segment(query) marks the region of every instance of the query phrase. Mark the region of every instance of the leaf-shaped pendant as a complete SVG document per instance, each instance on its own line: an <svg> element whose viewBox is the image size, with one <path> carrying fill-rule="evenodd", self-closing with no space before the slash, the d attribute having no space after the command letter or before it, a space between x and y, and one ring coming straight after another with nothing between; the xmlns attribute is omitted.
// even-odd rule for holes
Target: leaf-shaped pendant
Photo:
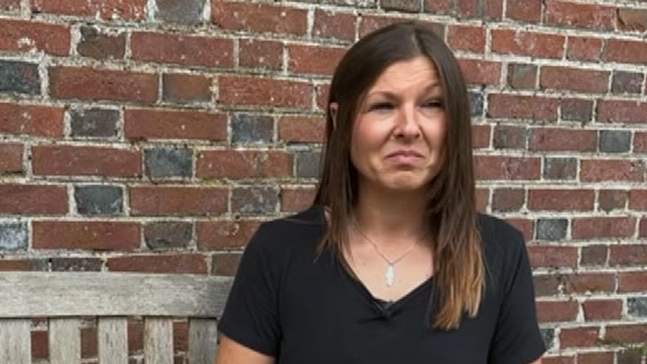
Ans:
<svg viewBox="0 0 647 364"><path fill-rule="evenodd" d="M386 272L385 276L386 280L386 283L388 287L392 286L394 279L394 269L392 265L389 265Z"/></svg>

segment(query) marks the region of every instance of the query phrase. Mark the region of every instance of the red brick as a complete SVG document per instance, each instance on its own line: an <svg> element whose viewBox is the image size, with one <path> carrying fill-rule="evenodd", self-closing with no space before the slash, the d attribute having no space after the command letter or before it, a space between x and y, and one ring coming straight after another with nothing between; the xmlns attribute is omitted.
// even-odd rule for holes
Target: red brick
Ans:
<svg viewBox="0 0 647 364"><path fill-rule="evenodd" d="M222 253L220 254L215 254L213 257L213 274L219 276L235 276L239 265L242 254L238 253Z"/></svg>
<svg viewBox="0 0 647 364"><path fill-rule="evenodd" d="M581 161L580 181L585 182L622 181L627 181L640 182L644 181L645 168L640 161L622 160L618 159L614 160L594 160L588 159Z"/></svg>
<svg viewBox="0 0 647 364"><path fill-rule="evenodd" d="M498 20L502 18L503 10L503 0L456 0L456 5L459 17L468 18L480 18L486 20Z"/></svg>
<svg viewBox="0 0 647 364"><path fill-rule="evenodd" d="M23 171L23 145L14 143L0 143L0 175L4 173L19 173Z"/></svg>
<svg viewBox="0 0 647 364"><path fill-rule="evenodd" d="M95 221L33 221L33 243L32 245L34 249L68 249L72 250L76 249L93 250L132 250L140 248L140 225L136 223L125 222Z"/></svg>
<svg viewBox="0 0 647 364"><path fill-rule="evenodd" d="M584 316L586 321L604 321L617 320L621 318L623 304L621 300L603 299L597 299L593 300L588 300L583 303L583 308Z"/></svg>
<svg viewBox="0 0 647 364"><path fill-rule="evenodd" d="M608 6L593 5L559 1L554 1L550 0L545 2L545 23L549 24L566 26L586 29L609 30L614 30L615 20L615 8Z"/></svg>
<svg viewBox="0 0 647 364"><path fill-rule="evenodd" d="M0 19L0 50L22 52L41 51L47 54L60 56L64 56L69 54L71 38L69 26L65 25L47 23L31 21Z"/></svg>
<svg viewBox="0 0 647 364"><path fill-rule="evenodd" d="M521 231L525 241L529 241L533 239L532 238L534 228L534 224L532 220L528 219L520 218L506 218L505 221L507 222L520 231Z"/></svg>
<svg viewBox="0 0 647 364"><path fill-rule="evenodd" d="M355 31L357 20L355 15L351 13L346 13L322 10L323 9L315 9L313 35L316 37L321 37L334 38L342 40L351 41L355 40Z"/></svg>
<svg viewBox="0 0 647 364"><path fill-rule="evenodd" d="M525 192L523 189L505 188L496 188L493 193L492 209L496 211L508 212L509 211L519 211L523 207L525 199Z"/></svg>
<svg viewBox="0 0 647 364"><path fill-rule="evenodd" d="M0 185L0 214L66 214L68 211L68 196L66 187L53 185L27 185L9 184L5 183Z"/></svg>
<svg viewBox="0 0 647 364"><path fill-rule="evenodd" d="M639 237L647 237L647 218L643 218L640 220L639 227Z"/></svg>
<svg viewBox="0 0 647 364"><path fill-rule="evenodd" d="M534 157L518 157L496 156L488 156L480 155L475 157L475 161L476 175L478 180L538 180L540 177L541 159Z"/></svg>
<svg viewBox="0 0 647 364"><path fill-rule="evenodd" d="M629 193L629 206L630 210L643 211L647 210L647 190L643 189L632 189Z"/></svg>
<svg viewBox="0 0 647 364"><path fill-rule="evenodd" d="M449 25L447 31L447 41L449 46L454 50L462 50L477 53L483 53L485 50L485 43L486 35L485 28L478 26L471 26Z"/></svg>
<svg viewBox="0 0 647 364"><path fill-rule="evenodd" d="M210 221L198 222L197 229L197 242L199 250L217 250L237 248L241 248L246 245L257 230L261 222L252 220L225 220L223 221Z"/></svg>
<svg viewBox="0 0 647 364"><path fill-rule="evenodd" d="M540 81L540 86L547 89L566 90L590 93L605 93L608 91L610 72L606 71L595 71L591 70L570 68L554 66L547 66L541 68Z"/></svg>
<svg viewBox="0 0 647 364"><path fill-rule="evenodd" d="M638 131L634 132L634 147L633 151L639 153L643 153L647 152L647 132L636 132Z"/></svg>
<svg viewBox="0 0 647 364"><path fill-rule="evenodd" d="M532 96L523 96L500 94L490 94L487 115L494 118L519 119L528 119L540 121L556 121L558 117L559 100L554 98L547 98Z"/></svg>
<svg viewBox="0 0 647 364"><path fill-rule="evenodd" d="M533 275L533 284L535 291L535 295L537 298L544 297L549 297L557 295L559 291L560 281L559 277L553 274L544 274L540 275Z"/></svg>
<svg viewBox="0 0 647 364"><path fill-rule="evenodd" d="M251 178L271 178L290 177L292 174L292 159L290 155L281 151L249 151L227 150L219 150L217 151L206 151L199 154L197 158L197 176L200 178L232 178L236 179Z"/></svg>
<svg viewBox="0 0 647 364"><path fill-rule="evenodd" d="M90 175L118 177L137 177L142 175L141 160L141 152L132 150L111 148L78 146L48 145L50 146L34 146L32 150L33 160L33 171L35 175L58 175L62 176L85 175Z"/></svg>
<svg viewBox="0 0 647 364"><path fill-rule="evenodd" d="M199 75L183 74L175 73L177 74L163 74L163 98L165 101L186 103L195 102L206 102L211 100L211 87L213 80L209 77Z"/></svg>
<svg viewBox="0 0 647 364"><path fill-rule="evenodd" d="M486 212L487 208L489 204L489 196L490 194L489 189L485 188L477 188L475 192L476 208L477 211L482 213Z"/></svg>
<svg viewBox="0 0 647 364"><path fill-rule="evenodd" d="M599 327L583 327L578 328L562 328L560 334L560 349L590 347L594 346L598 343Z"/></svg>
<svg viewBox="0 0 647 364"><path fill-rule="evenodd" d="M43 259L14 259L10 260L0 260L0 271L44 271L48 270L47 264L48 266L47 260Z"/></svg>
<svg viewBox="0 0 647 364"><path fill-rule="evenodd" d="M465 78L466 83L471 84L494 85L500 83L501 67L501 63L496 62L468 59L459 59L458 61Z"/></svg>
<svg viewBox="0 0 647 364"><path fill-rule="evenodd" d="M530 262L532 267L539 268L539 267L546 268L571 267L577 267L578 253L576 247L556 246L528 245L528 249Z"/></svg>
<svg viewBox="0 0 647 364"><path fill-rule="evenodd" d="M637 265L642 266L647 265L647 244L633 244L631 245L612 245L610 248L610 265L615 265L632 266Z"/></svg>
<svg viewBox="0 0 647 364"><path fill-rule="evenodd" d="M316 192L316 188L293 187L295 188L282 188L280 197L281 199L281 212L298 212L304 210L312 205Z"/></svg>
<svg viewBox="0 0 647 364"><path fill-rule="evenodd" d="M294 45L290 45L288 48L289 59L288 64L288 71L298 73L318 74L332 76L335 68L339 61L343 56L345 52L345 48L337 48L316 46Z"/></svg>
<svg viewBox="0 0 647 364"><path fill-rule="evenodd" d="M647 113L647 102L618 100L598 100L597 113L597 120L601 122L613 122L633 124L647 124L645 117Z"/></svg>
<svg viewBox="0 0 647 364"><path fill-rule="evenodd" d="M492 32L492 51L497 53L510 54L540 58L561 58L563 57L566 38L562 35L546 34L530 32L518 32L506 29L494 29Z"/></svg>
<svg viewBox="0 0 647 364"><path fill-rule="evenodd" d="M615 289L615 273L580 273L565 276L563 279L564 289L564 294L575 294L598 293L613 293Z"/></svg>
<svg viewBox="0 0 647 364"><path fill-rule="evenodd" d="M107 266L110 271L138 272L159 273L174 273L197 274L207 274L208 270L205 257L199 254L164 255L156 254L154 255L136 255L108 258L107 262Z"/></svg>
<svg viewBox="0 0 647 364"><path fill-rule="evenodd" d="M598 208L603 211L609 212L615 210L620 210L624 209L627 205L628 197L628 192L621 190L600 190L598 198Z"/></svg>
<svg viewBox="0 0 647 364"><path fill-rule="evenodd" d="M536 303L538 321L542 323L549 322L564 322L575 321L578 311L578 303L574 301L540 301Z"/></svg>
<svg viewBox="0 0 647 364"><path fill-rule="evenodd" d="M256 67L274 69L278 70L282 68L283 62L283 43L276 41L270 41L254 39L247 39L239 41L239 62L241 67Z"/></svg>
<svg viewBox="0 0 647 364"><path fill-rule="evenodd" d="M132 186L130 190L131 214L134 216L149 215L154 216L168 216L177 215L181 216L192 215L218 215L227 212L228 190L224 188L212 187L206 187L202 188L186 186Z"/></svg>
<svg viewBox="0 0 647 364"><path fill-rule="evenodd" d="M581 248L581 253L580 266L606 266L607 262L608 252L608 246L604 245L592 245L590 246L585 246Z"/></svg>
<svg viewBox="0 0 647 364"><path fill-rule="evenodd" d="M647 10L629 9L618 9L617 14L617 29L623 31L632 31L643 32L647 30Z"/></svg>
<svg viewBox="0 0 647 364"><path fill-rule="evenodd" d="M317 109L322 111L327 109L327 105L329 96L330 86L329 84L318 84L316 87L316 97Z"/></svg>
<svg viewBox="0 0 647 364"><path fill-rule="evenodd" d="M368 34L374 31L391 24L404 22L407 20L400 17L396 17L369 15L365 15L360 18L359 29L359 38L362 38ZM420 21L430 27L437 35L443 38L445 33L445 25L439 23Z"/></svg>
<svg viewBox="0 0 647 364"><path fill-rule="evenodd" d="M194 111L176 111L157 109L126 109L124 117L125 121L124 132L127 139L197 139L219 141L227 139L227 116L223 113L213 113Z"/></svg>
<svg viewBox="0 0 647 364"><path fill-rule="evenodd" d="M201 36L186 36L146 32L134 32L131 36L131 42L132 58L135 60L164 63L210 67L233 67L233 40L213 37Z"/></svg>
<svg viewBox="0 0 647 364"><path fill-rule="evenodd" d="M537 23L540 21L541 17L542 3L536 0L516 0L507 2L506 15L507 18L514 20L526 22Z"/></svg>
<svg viewBox="0 0 647 364"><path fill-rule="evenodd" d="M614 352L592 352L590 353L577 353L578 363L595 364L614 364Z"/></svg>
<svg viewBox="0 0 647 364"><path fill-rule="evenodd" d="M613 62L627 63L643 65L647 63L647 42L611 39L607 43L605 60Z"/></svg>
<svg viewBox="0 0 647 364"><path fill-rule="evenodd" d="M608 340L619 341L625 343L644 343L645 339L647 336L647 324L628 324L626 325L611 325L607 326L606 330L606 334L604 339Z"/></svg>
<svg viewBox="0 0 647 364"><path fill-rule="evenodd" d="M536 65L532 65L515 63L509 63L508 67L507 84L511 87L515 89L535 89L536 85L537 78L538 72L538 68Z"/></svg>
<svg viewBox="0 0 647 364"><path fill-rule="evenodd" d="M618 272L618 293L635 292L641 292L647 291L647 271L639 271L635 272Z"/></svg>
<svg viewBox="0 0 647 364"><path fill-rule="evenodd" d="M64 110L60 107L7 103L0 103L0 133L49 137L61 137L63 133L63 122Z"/></svg>
<svg viewBox="0 0 647 364"><path fill-rule="evenodd" d="M581 37L577 37L569 36L568 39L567 54L567 58L571 60L592 61L599 61L602 56L602 51L604 42L602 39Z"/></svg>
<svg viewBox="0 0 647 364"><path fill-rule="evenodd" d="M620 238L626 238L630 237L634 234L636 223L636 219L632 217L592 217L588 218L573 218L572 225L572 239L591 239Z"/></svg>
<svg viewBox="0 0 647 364"><path fill-rule="evenodd" d="M592 211L594 206L595 198L595 191L591 190L579 189L575 190L569 189L560 190L552 189L532 189L528 191L528 209L532 210L555 211Z"/></svg>
<svg viewBox="0 0 647 364"><path fill-rule="evenodd" d="M437 15L445 15L449 14L452 9L454 2L453 0L425 0L424 7L425 12Z"/></svg>
<svg viewBox="0 0 647 364"><path fill-rule="evenodd" d="M279 119L278 130L279 139L286 142L309 143L321 143L324 141L325 127L325 119L321 117L305 116L284 116Z"/></svg>
<svg viewBox="0 0 647 364"><path fill-rule="evenodd" d="M305 109L311 109L312 87L309 83L293 81L268 79L266 78L233 76L221 76L219 80L220 102L224 104L241 106L244 105L253 105Z"/></svg>
<svg viewBox="0 0 647 364"><path fill-rule="evenodd" d="M211 0L211 21L220 28L230 30L241 30L255 32L266 32L301 35L305 35L307 31L307 11L303 9L299 9L282 6L276 6L267 4L238 2L232 2L216 0Z"/></svg>
<svg viewBox="0 0 647 364"><path fill-rule="evenodd" d="M559 129L555 128L538 128L532 130L529 140L529 150L538 151L576 151L583 152L587 151L591 152L596 150L597 144L597 133L591 130Z"/></svg>
<svg viewBox="0 0 647 364"><path fill-rule="evenodd" d="M52 97L62 99L102 100L123 101L136 101L153 103L157 100L158 78L156 74L124 71L91 69L87 68L65 67L55 67L49 69L50 77L50 93Z"/></svg>
<svg viewBox="0 0 647 364"><path fill-rule="evenodd" d="M146 8L147 0L130 0L126 1L120 0L33 0L31 7L33 13L46 13L77 16L92 17L98 16L103 20L115 20L115 18L126 20L134 20L136 21L145 20L146 16Z"/></svg>
<svg viewBox="0 0 647 364"><path fill-rule="evenodd" d="M472 124L472 147L477 149L481 149L481 148L485 149L490 147L491 133L491 125L486 125Z"/></svg>

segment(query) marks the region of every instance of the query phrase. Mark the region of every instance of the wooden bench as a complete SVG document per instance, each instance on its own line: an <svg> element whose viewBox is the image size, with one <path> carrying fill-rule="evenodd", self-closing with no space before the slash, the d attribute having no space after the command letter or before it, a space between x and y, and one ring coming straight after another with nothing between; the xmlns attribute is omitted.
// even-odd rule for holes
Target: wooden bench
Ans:
<svg viewBox="0 0 647 364"><path fill-rule="evenodd" d="M81 364L81 344L80 325L83 318L96 317L98 364L128 364L128 319L135 317L143 321L143 357L146 364L174 364L173 333L173 320L186 319L188 323L188 349L185 356L190 364L214 364L217 342L217 319L221 314L232 280L227 277L188 275L93 272L2 272L0 276L0 364L32 364L31 331L33 318L47 319L49 364Z"/></svg>

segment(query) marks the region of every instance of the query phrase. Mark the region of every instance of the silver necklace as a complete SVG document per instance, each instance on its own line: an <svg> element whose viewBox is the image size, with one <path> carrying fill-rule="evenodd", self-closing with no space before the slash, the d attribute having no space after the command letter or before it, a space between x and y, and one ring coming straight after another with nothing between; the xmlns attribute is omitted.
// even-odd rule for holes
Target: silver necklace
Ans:
<svg viewBox="0 0 647 364"><path fill-rule="evenodd" d="M357 220L353 217L353 223L358 232L370 243L378 254L388 265L385 274L385 279L387 287L391 287L394 281L395 275L394 269L394 265L403 259L412 251L415 246L421 239L415 240L401 256L394 260L388 259L379 249L377 245L361 228Z"/></svg>

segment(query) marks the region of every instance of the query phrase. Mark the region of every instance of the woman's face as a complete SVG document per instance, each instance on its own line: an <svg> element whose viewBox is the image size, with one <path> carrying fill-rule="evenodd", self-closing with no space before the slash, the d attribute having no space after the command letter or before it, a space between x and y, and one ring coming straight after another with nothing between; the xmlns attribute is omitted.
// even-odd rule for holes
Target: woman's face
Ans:
<svg viewBox="0 0 647 364"><path fill-rule="evenodd" d="M386 68L369 90L359 109L353 128L351 142L351 160L358 171L360 186L366 187L371 186L382 190L405 191L424 190L438 173L443 163L444 155L444 145L447 123L441 84L434 64L427 58L420 56L407 61L397 62Z"/></svg>

